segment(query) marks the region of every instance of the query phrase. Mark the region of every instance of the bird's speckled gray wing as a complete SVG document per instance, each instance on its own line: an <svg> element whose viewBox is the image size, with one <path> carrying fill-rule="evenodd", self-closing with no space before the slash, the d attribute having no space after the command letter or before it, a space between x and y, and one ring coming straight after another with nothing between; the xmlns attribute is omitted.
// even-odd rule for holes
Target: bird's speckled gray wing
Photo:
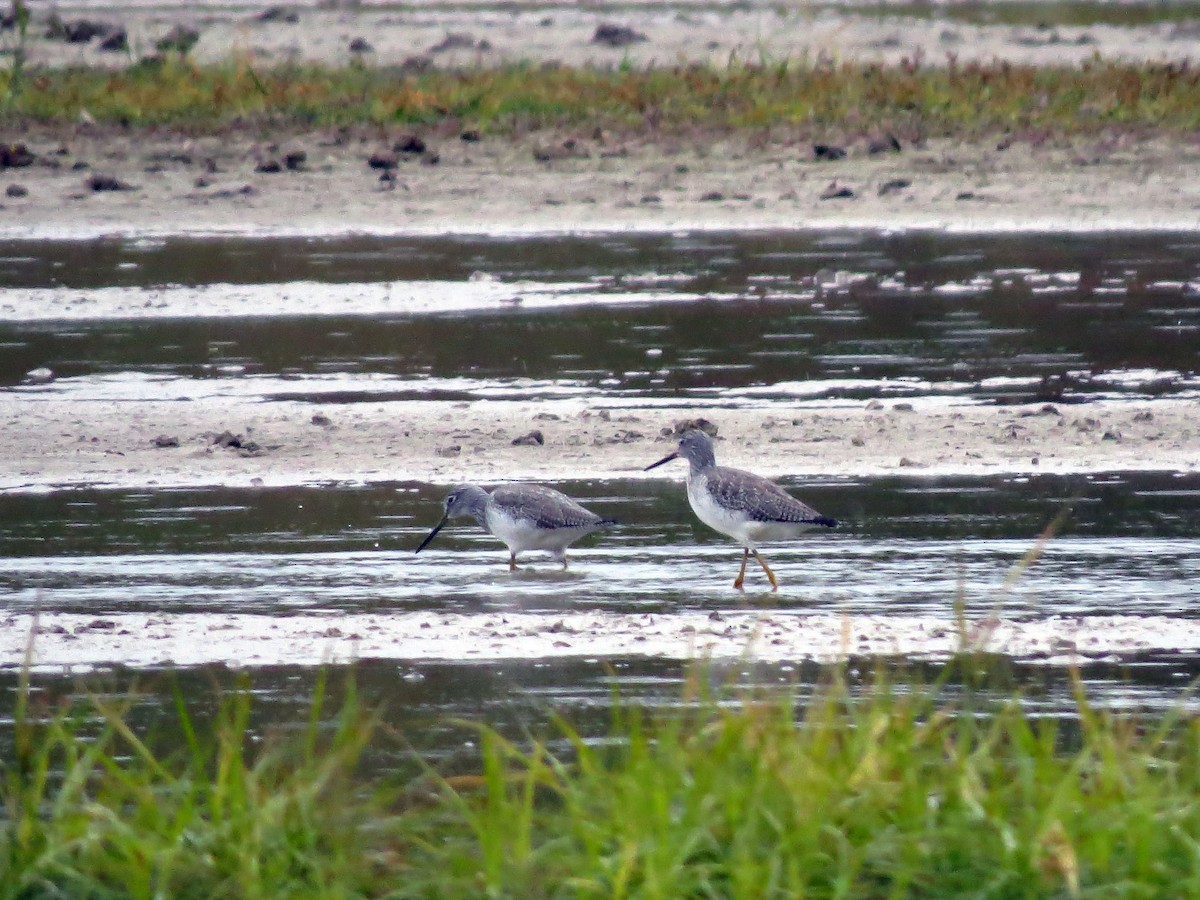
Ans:
<svg viewBox="0 0 1200 900"><path fill-rule="evenodd" d="M793 497L777 485L765 478L742 470L723 467L713 467L704 473L707 477L707 488L719 504L727 509L744 511L756 522L806 523L834 527L836 522Z"/></svg>
<svg viewBox="0 0 1200 900"><path fill-rule="evenodd" d="M493 502L513 518L528 520L539 527L548 529L569 528L615 524L612 520L607 520L592 512L561 492L540 485L518 484L499 486L492 491Z"/></svg>

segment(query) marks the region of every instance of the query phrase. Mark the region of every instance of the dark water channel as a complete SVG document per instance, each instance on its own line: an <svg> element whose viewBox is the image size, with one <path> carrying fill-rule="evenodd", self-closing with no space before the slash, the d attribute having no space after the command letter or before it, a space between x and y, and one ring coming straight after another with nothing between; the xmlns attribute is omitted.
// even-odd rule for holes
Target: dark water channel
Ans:
<svg viewBox="0 0 1200 900"><path fill-rule="evenodd" d="M131 372L189 379L256 376L259 391L351 401L363 397L362 373L389 378L370 387L372 398L550 397L583 390L622 397L721 397L736 401L946 394L1005 400L1081 400L1108 394L1195 392L1200 357L1200 246L1192 236L886 236L858 233L839 235L724 234L531 239L526 241L353 238L335 240L114 242L0 246L0 302L37 291L41 304L63 304L102 288L154 289L153 302L171 302L172 292L203 286L214 299L264 285L312 295L305 315L206 318L202 300L179 312L186 318L23 322L0 319L0 385L17 385L32 368L44 366L67 378ZM406 286L429 300L435 313L338 316L338 303L381 283ZM536 293L558 301L527 308L520 302L462 307L449 301L474 275L512 286L512 300ZM57 388L87 392L87 380Z"/></svg>
<svg viewBox="0 0 1200 900"><path fill-rule="evenodd" d="M0 390L43 390L87 400L120 379L152 377L166 394L202 383L243 386L252 393L340 400L588 397L633 402L696 397L736 404L944 395L967 402L1084 401L1104 396L1192 396L1200 369L1200 240L1179 235L1009 236L714 234L529 239L186 240L0 244ZM410 552L438 516L441 489L413 483L236 489L77 490L0 496L0 616L52 611L116 617L136 612L301 616L314 612L519 611L552 614L579 608L607 612L741 609L749 601L730 589L737 551L695 523L679 485L647 481L575 482L560 486L624 525L578 546L567 579L542 562L531 576L510 577L499 545L467 526L450 529L420 558ZM1200 475L1100 472L1077 477L904 478L784 483L846 526L836 533L772 550L769 557L790 591L751 599L757 608L876 615L949 615L956 598L1015 617L1139 614L1196 618L1200 593ZM488 719L516 733L561 709L593 733L603 730L614 682L625 697L650 705L675 703L685 666L676 660L621 658L512 659L498 664L367 660L357 670L364 698L387 703L390 718L413 745L452 757L470 738L447 721L454 716ZM62 303L97 290L154 291L158 299L201 286L214 297L263 287L350 299L383 281L430 295L427 311L343 315L317 301L310 312L218 318L199 305L159 318L34 319L2 313L6 303ZM1200 659L1164 653L1089 663L1084 674L1099 701L1140 708L1170 705L1200 669ZM220 665L166 673L127 672L115 658L113 671L87 677L118 692L135 676L146 688L133 713L148 722L160 717L173 678L201 703L233 675ZM262 727L302 722L315 674L311 667L283 665L255 669ZM1037 711L1056 716L1069 707L1063 670L1020 662L1007 665ZM797 664L719 665L712 677L811 691L821 667ZM512 285L512 300L535 293L553 302L437 306L440 293L482 281ZM999 601L998 587L1046 524L1067 506L1071 515L1033 571ZM17 659L0 659L0 748L16 674ZM33 679L49 696L74 690L74 675L41 671ZM59 375L48 387L24 387L25 373L42 366ZM380 748L377 764L403 753Z"/></svg>

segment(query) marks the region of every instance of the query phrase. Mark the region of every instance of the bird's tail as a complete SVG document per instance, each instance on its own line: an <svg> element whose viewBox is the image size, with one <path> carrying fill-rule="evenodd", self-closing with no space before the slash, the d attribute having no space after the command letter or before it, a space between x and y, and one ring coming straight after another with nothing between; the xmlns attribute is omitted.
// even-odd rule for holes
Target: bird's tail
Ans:
<svg viewBox="0 0 1200 900"><path fill-rule="evenodd" d="M604 527L613 526L621 524L618 520L610 518L604 518L597 522L598 526Z"/></svg>
<svg viewBox="0 0 1200 900"><path fill-rule="evenodd" d="M811 520L811 524L832 528L836 528L839 523L835 519L823 516L819 516Z"/></svg>

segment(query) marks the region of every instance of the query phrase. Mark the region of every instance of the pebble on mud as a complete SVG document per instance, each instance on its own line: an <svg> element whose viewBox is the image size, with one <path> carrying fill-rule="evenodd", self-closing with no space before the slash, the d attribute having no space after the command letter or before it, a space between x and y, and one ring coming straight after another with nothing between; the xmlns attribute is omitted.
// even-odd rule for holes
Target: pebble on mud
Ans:
<svg viewBox="0 0 1200 900"><path fill-rule="evenodd" d="M111 175L99 173L94 173L85 180L85 185L94 192L104 192L137 191L138 187Z"/></svg>
<svg viewBox="0 0 1200 900"><path fill-rule="evenodd" d="M365 39L361 37L355 37L349 44L349 52L353 54L362 54L374 52L374 47Z"/></svg>
<svg viewBox="0 0 1200 900"><path fill-rule="evenodd" d="M847 155L847 151L840 146L824 144L813 144L813 158L822 161L834 161L844 159Z"/></svg>
<svg viewBox="0 0 1200 900"><path fill-rule="evenodd" d="M98 49L103 52L125 52L129 50L128 34L124 27L118 26L104 37L98 45Z"/></svg>
<svg viewBox="0 0 1200 900"><path fill-rule="evenodd" d="M896 178L886 181L880 185L877 191L879 196L885 196L911 187L912 183L909 179Z"/></svg>
<svg viewBox="0 0 1200 900"><path fill-rule="evenodd" d="M291 24L299 23L299 14L286 6L272 6L260 13L255 17L256 21L265 23L270 22L281 22Z"/></svg>
<svg viewBox="0 0 1200 900"><path fill-rule="evenodd" d="M399 158L396 152L391 151L381 150L373 153L368 159L367 163L370 168L375 169L389 170L397 168L399 164Z"/></svg>
<svg viewBox="0 0 1200 900"><path fill-rule="evenodd" d="M174 448L180 446L180 442L179 437L161 434L152 439L154 446L160 448Z"/></svg>
<svg viewBox="0 0 1200 900"><path fill-rule="evenodd" d="M27 145L20 142L14 143L0 143L0 169L26 167L32 165L35 159L34 154L28 150Z"/></svg>
<svg viewBox="0 0 1200 900"><path fill-rule="evenodd" d="M312 414L310 421L314 426L327 427L332 424L331 419L327 416L320 413Z"/></svg>
<svg viewBox="0 0 1200 900"><path fill-rule="evenodd" d="M26 197L29 193L27 188L20 184L13 183L7 186L5 191L5 195L10 198L19 198Z"/></svg>
<svg viewBox="0 0 1200 900"><path fill-rule="evenodd" d="M835 180L828 185L820 195L819 200L844 199L854 198L856 194L850 187L841 185Z"/></svg>
<svg viewBox="0 0 1200 900"><path fill-rule="evenodd" d="M609 24L601 24L596 29L591 39L591 43L617 48L625 47L633 43L644 42L648 40L646 35L628 26Z"/></svg>
<svg viewBox="0 0 1200 900"><path fill-rule="evenodd" d="M426 142L419 136L415 134L406 134L399 137L392 145L392 150L398 153L415 154L422 154L426 152L427 148Z"/></svg>
<svg viewBox="0 0 1200 900"><path fill-rule="evenodd" d="M517 446L540 446L544 445L545 441L543 433L539 430L534 430L511 440L512 445Z"/></svg>

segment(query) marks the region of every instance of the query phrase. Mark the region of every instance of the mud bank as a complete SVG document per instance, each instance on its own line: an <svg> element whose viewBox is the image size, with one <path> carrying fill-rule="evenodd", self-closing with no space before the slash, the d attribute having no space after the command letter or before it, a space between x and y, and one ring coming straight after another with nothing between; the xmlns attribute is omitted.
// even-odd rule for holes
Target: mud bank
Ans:
<svg viewBox="0 0 1200 900"><path fill-rule="evenodd" d="M626 656L727 659L749 657L764 661L807 660L830 662L850 656L898 656L942 660L965 644L1018 659L1060 664L1090 660L1111 661L1125 654L1158 650L1171 652L1200 650L1200 623L1179 618L1122 616L1056 617L1025 621L990 618L970 623L965 637L951 618L730 613L691 613L631 615L580 612L557 615L510 613L463 615L442 613L309 615L293 617L238 615L139 614L94 616L53 613L38 617L14 616L0 622L0 658L7 669L20 664L33 628L32 664L36 669L91 668L117 661L129 667L190 666L223 661L233 666L289 664L316 665L364 659L494 661L508 659Z"/></svg>
<svg viewBox="0 0 1200 900"><path fill-rule="evenodd" d="M930 140L892 153L870 155L860 141L848 143L848 157L834 161L814 160L811 142L783 136L765 144L745 136L696 135L655 140L617 135L560 135L463 143L456 134L425 137L438 162L404 157L384 181L368 160L389 142L389 134L287 133L198 137L82 129L31 134L26 140L39 163L0 173L0 237L13 238L220 234L270 235L385 234L500 234L719 229L821 228L938 229L973 231L1167 229L1200 229L1200 147L1191 141L1126 137L1007 145ZM263 160L302 150L307 158L302 169L260 173ZM117 180L123 190L95 190L96 175ZM573 141L570 154L539 160L564 141Z"/></svg>
<svg viewBox="0 0 1200 900"><path fill-rule="evenodd" d="M664 454L673 423L702 414L720 426L719 461L772 476L989 475L1005 472L1065 473L1132 470L1194 471L1200 460L1200 429L1196 425L1196 401L1186 399L1116 400L1077 405L983 406L932 401L814 404L772 402L760 408L723 408L719 403L596 408L586 401L366 402L349 405L199 395L185 402L138 398L85 402L57 401L52 394L9 392L0 395L0 491L34 491L83 486L272 486L311 483L410 480L438 482L673 477L641 470ZM255 442L257 451L213 443L225 430ZM535 428L543 433L545 444L514 446L511 441ZM163 437L178 439L178 446L159 446Z"/></svg>

